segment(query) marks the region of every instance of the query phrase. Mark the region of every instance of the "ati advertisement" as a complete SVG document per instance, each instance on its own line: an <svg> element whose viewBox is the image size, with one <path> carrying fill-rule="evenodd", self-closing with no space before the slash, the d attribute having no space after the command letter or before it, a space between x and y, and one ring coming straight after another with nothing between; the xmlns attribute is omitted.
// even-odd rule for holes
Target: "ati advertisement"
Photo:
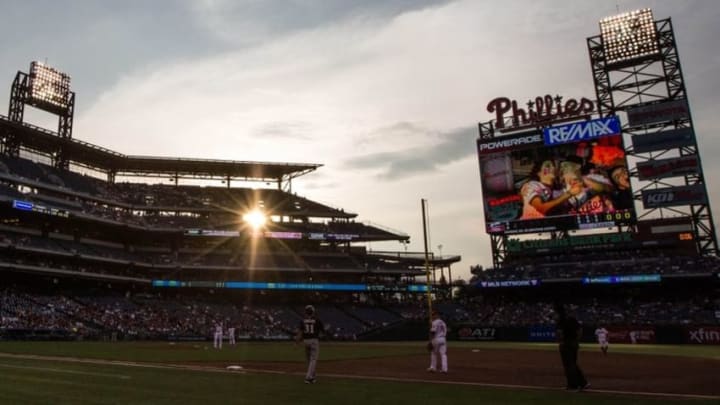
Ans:
<svg viewBox="0 0 720 405"><path fill-rule="evenodd" d="M634 203L623 145L619 121L615 116L548 127L543 130L477 141L487 232L493 234L516 234L562 230L604 228L622 224L629 224L635 221Z"/></svg>
<svg viewBox="0 0 720 405"><path fill-rule="evenodd" d="M461 327L458 331L458 340L483 341L493 341L498 339L497 334L497 329L493 327L469 326Z"/></svg>

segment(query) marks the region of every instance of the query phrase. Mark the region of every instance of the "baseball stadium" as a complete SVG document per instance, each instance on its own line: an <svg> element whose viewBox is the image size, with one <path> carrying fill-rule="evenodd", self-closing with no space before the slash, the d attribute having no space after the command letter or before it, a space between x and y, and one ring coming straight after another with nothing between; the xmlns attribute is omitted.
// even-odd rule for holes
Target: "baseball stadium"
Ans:
<svg viewBox="0 0 720 405"><path fill-rule="evenodd" d="M367 242L408 242L410 236L391 227L357 221L358 214L296 193L292 186L308 173L323 170L321 163L243 161L127 154L78 139L73 133L75 98L68 75L42 62L31 62L27 72L19 71L11 83L8 116L0 114L0 403L17 404L166 404L189 403L296 404L564 403L595 404L719 403L720 399L720 263L713 219L671 19L656 19L649 8L602 19L599 34L586 39L595 94L591 96L534 95L527 103L500 97L488 102L486 120L479 122L476 141L486 232L491 240L492 267L473 266L471 280L453 280L452 266L462 261L459 255L366 249ZM559 306L582 325L578 363L590 383L568 388L557 341L564 339L556 320ZM298 331L309 305L322 321L316 377L306 378L307 360ZM447 373L431 369L427 345L431 310L437 311L447 327ZM24 116L28 106L58 117L57 131L27 123ZM609 349L599 349L599 329Z"/></svg>

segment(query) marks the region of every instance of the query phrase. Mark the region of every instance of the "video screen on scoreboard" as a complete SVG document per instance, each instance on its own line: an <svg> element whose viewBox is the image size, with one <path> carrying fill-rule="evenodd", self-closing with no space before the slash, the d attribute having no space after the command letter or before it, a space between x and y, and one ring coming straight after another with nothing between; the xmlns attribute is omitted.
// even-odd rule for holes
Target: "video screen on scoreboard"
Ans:
<svg viewBox="0 0 720 405"><path fill-rule="evenodd" d="M479 159L486 224L486 231L491 234L515 234L564 230L602 228L634 223L636 219L634 204L619 120L615 116L554 126L519 134L478 140L477 144Z"/></svg>

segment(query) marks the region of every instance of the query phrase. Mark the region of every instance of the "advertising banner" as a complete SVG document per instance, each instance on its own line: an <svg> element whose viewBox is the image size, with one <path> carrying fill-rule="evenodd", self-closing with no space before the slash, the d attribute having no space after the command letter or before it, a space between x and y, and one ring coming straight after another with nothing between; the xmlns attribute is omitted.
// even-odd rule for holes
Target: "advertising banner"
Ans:
<svg viewBox="0 0 720 405"><path fill-rule="evenodd" d="M526 280L502 280L480 281L475 284L476 287L483 288L489 288L512 287L534 287L540 285L540 280L536 279L530 279Z"/></svg>
<svg viewBox="0 0 720 405"><path fill-rule="evenodd" d="M589 140L612 135L619 135L621 132L621 124L616 116L609 117L601 118L587 121L583 121L562 125L548 127L543 130L543 136L545 145L555 145Z"/></svg>
<svg viewBox="0 0 720 405"><path fill-rule="evenodd" d="M697 174L700 170L699 160L697 155L688 155L679 157L666 159L652 160L636 163L639 180L655 179L682 176L689 174Z"/></svg>
<svg viewBox="0 0 720 405"><path fill-rule="evenodd" d="M626 111L629 126L636 126L652 124L662 122L680 120L689 118L689 108L686 100L674 100L631 108Z"/></svg>
<svg viewBox="0 0 720 405"><path fill-rule="evenodd" d="M532 342L552 342L556 341L556 327L549 325L536 325L528 328L528 340Z"/></svg>
<svg viewBox="0 0 720 405"><path fill-rule="evenodd" d="M685 331L686 342L694 344L719 345L720 343L720 326L702 326L698 327L687 327Z"/></svg>
<svg viewBox="0 0 720 405"><path fill-rule="evenodd" d="M695 144L694 130L691 128L680 128L667 131L663 131L644 135L635 135L631 137L633 148L635 153L644 153L669 149L692 146Z"/></svg>
<svg viewBox="0 0 720 405"><path fill-rule="evenodd" d="M611 326L606 328L608 331L608 341L611 343L624 343L639 344L656 343L656 335L654 327L650 326Z"/></svg>
<svg viewBox="0 0 720 405"><path fill-rule="evenodd" d="M493 327L471 326L463 326L458 331L458 339L468 341L493 341L498 339L497 329Z"/></svg>
<svg viewBox="0 0 720 405"><path fill-rule="evenodd" d="M582 121L545 128L541 134L540 130L496 138L482 138L477 141L486 225L486 232L493 234L517 234L561 230L605 228L623 224L632 224L635 220L634 205L618 117L606 117L601 119Z"/></svg>
<svg viewBox="0 0 720 405"><path fill-rule="evenodd" d="M707 204L707 199L703 185L690 185L688 186L682 186L648 190L643 190L642 193L643 204L646 209L676 206L703 204Z"/></svg>

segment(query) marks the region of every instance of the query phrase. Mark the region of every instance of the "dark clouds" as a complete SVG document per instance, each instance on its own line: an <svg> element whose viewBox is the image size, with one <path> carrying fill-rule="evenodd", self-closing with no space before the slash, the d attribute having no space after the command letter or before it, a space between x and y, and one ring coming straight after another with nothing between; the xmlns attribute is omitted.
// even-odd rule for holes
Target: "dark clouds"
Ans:
<svg viewBox="0 0 720 405"><path fill-rule="evenodd" d="M347 18L363 17L381 20L388 19L407 11L447 2L438 0L388 0L356 1L344 0L327 2L294 0L234 1L167 0L161 1L129 0L125 1L81 1L28 0L7 2L0 9L0 37L5 38L5 46L0 48L0 80L11 82L17 70L27 71L30 62L34 60L44 61L76 78L71 85L78 95L77 103L80 110L92 103L103 90L130 73L164 64L188 61L220 53L254 46L294 32L327 24L336 24Z"/></svg>

